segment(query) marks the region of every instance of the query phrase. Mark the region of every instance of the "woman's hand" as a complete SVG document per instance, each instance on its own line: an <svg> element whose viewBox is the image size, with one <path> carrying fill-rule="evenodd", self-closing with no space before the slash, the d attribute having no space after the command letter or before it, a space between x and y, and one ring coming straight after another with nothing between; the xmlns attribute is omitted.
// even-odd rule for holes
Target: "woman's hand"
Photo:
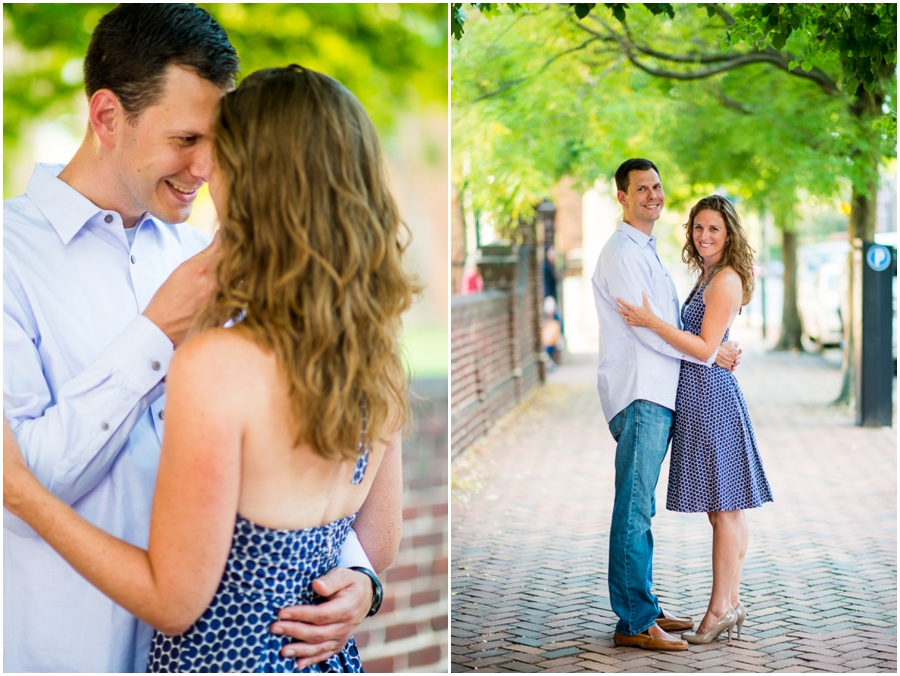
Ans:
<svg viewBox="0 0 900 676"><path fill-rule="evenodd" d="M3 419L3 453L4 457L3 468L3 497L4 507L14 514L18 515L17 511L26 495L30 485L38 483L25 461L18 444L5 415Z"/></svg>
<svg viewBox="0 0 900 676"><path fill-rule="evenodd" d="M633 306L618 298L615 299L619 305L619 311L625 322L630 326L653 328L658 319L651 309L646 292L642 292L643 304L641 307Z"/></svg>

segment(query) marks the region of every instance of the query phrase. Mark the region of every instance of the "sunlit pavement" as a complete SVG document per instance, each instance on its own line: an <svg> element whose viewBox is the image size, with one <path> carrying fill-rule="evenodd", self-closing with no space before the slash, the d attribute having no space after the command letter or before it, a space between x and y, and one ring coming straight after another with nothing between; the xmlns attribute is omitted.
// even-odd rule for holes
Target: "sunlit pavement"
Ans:
<svg viewBox="0 0 900 676"><path fill-rule="evenodd" d="M606 577L609 521L612 507L614 444L603 417L594 385L595 355L573 355L463 456L453 467L451 641L452 671L728 672L733 671L896 671L896 476L897 436L893 428L865 429L854 427L851 412L829 405L840 389L839 359L832 355L771 353L762 341L744 340L744 359L737 374L745 395L775 502L748 512L751 533L741 592L748 614L741 638L669 653L614 647L612 636L616 619L609 607ZM664 510L668 460L656 491L660 511L652 522L655 539L654 589L667 609L701 620L711 585L711 530L705 515L677 514Z"/></svg>

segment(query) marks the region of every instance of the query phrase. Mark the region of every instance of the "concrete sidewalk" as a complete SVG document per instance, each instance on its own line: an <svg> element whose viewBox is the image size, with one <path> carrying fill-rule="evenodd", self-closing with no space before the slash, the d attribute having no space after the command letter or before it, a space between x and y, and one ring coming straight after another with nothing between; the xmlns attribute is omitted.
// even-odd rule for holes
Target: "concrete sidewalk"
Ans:
<svg viewBox="0 0 900 676"><path fill-rule="evenodd" d="M609 605L606 577L609 523L612 507L615 445L605 423L594 384L596 356L568 354L566 362L458 460L453 467L451 641L452 671L726 672L733 671L896 671L896 475L897 440L895 428L865 429L855 427L849 412L828 405L840 388L840 369L819 355L768 352L762 341L745 341L743 361L737 375L747 401L775 502L749 512L750 544L744 571L742 597L748 613L741 638L671 653L614 647L612 636L616 620ZM702 619L711 585L711 530L706 516L677 514L664 510L668 460L657 490L658 513L653 526L656 548L654 571L655 592L668 609Z"/></svg>

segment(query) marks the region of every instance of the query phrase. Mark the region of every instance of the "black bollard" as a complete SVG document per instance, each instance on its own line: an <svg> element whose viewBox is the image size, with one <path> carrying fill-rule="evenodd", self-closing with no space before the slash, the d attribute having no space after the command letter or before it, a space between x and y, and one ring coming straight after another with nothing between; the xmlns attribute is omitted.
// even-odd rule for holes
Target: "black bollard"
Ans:
<svg viewBox="0 0 900 676"><path fill-rule="evenodd" d="M897 269L896 248L857 239L854 243L854 267L856 275L854 282L855 301L854 324L857 369L856 392L856 422L857 426L872 427L890 426L892 422L892 384L896 373L892 351L893 311L893 290Z"/></svg>

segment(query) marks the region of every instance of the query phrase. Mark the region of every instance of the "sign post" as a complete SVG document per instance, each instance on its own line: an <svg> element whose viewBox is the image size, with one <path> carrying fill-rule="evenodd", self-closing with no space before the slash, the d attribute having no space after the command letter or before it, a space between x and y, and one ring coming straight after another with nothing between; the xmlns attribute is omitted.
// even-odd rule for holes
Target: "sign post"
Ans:
<svg viewBox="0 0 900 676"><path fill-rule="evenodd" d="M857 370L856 395L856 422L857 426L872 427L890 426L892 422L892 385L895 374L892 349L893 311L893 280L897 272L896 248L856 239L854 243L854 255L856 278L854 282L855 301L854 326Z"/></svg>

